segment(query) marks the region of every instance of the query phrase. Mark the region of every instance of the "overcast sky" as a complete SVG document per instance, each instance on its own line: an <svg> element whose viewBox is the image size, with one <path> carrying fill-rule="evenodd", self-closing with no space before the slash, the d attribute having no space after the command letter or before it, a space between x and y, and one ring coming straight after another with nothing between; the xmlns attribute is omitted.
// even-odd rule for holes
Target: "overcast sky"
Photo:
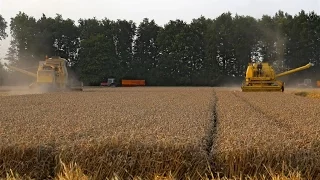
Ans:
<svg viewBox="0 0 320 180"><path fill-rule="evenodd" d="M274 15L279 9L290 14L296 14L303 9L307 12L314 11L318 14L320 14L320 0L170 0L172 1L166 0L0 0L0 13L9 24L10 18L15 16L19 11L23 12L38 19L44 12L47 16L54 17L56 13L62 14L63 18L69 18L76 21L81 18L88 18L95 17L99 19L106 17L113 20L120 19L132 20L138 24L144 18L154 19L159 25L163 25L170 20L174 20L178 18L188 22L190 22L193 18L197 18L202 15L208 18L214 18L220 15L221 13L229 11L234 14L236 13L240 15L250 15L259 19L263 14ZM9 45L10 37L5 40L0 42L0 58L4 56ZM9 34L9 28L7 30Z"/></svg>

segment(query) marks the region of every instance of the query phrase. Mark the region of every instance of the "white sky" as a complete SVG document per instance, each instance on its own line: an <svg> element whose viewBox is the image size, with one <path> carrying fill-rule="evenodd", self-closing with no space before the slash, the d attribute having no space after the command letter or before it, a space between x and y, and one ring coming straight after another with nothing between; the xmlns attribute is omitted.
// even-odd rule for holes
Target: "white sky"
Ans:
<svg viewBox="0 0 320 180"><path fill-rule="evenodd" d="M95 17L99 19L106 17L113 20L120 19L132 20L138 24L144 18L154 19L156 23L162 26L170 20L174 20L178 18L183 20L189 22L194 18L198 18L202 15L208 18L214 18L225 12L229 11L234 14L237 13L241 15L250 15L259 19L263 14L274 15L279 9L290 14L296 14L303 9L307 12L314 11L318 14L320 14L320 0L192 0L118 0L34 0L0 0L0 14L6 19L9 27L10 18L15 16L20 11L24 12L30 16L37 18L39 18L43 13L50 17L54 17L56 13L62 14L63 18L69 18L76 21L82 18L90 18ZM0 42L0 58L4 57L9 46L10 36L7 39ZM10 32L8 27L7 32Z"/></svg>

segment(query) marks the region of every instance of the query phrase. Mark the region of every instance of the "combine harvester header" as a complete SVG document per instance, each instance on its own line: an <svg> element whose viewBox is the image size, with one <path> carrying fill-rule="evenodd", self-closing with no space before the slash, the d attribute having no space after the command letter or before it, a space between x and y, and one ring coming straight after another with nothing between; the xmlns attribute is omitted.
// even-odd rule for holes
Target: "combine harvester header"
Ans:
<svg viewBox="0 0 320 180"><path fill-rule="evenodd" d="M283 92L284 90L284 82L277 80L277 78L290 74L307 69L313 66L312 62L307 64L307 65L296 68L279 74L275 74L275 72L271 65L268 64L270 63L249 63L248 67L247 68L245 80L242 84L241 88L243 93L244 92L248 92L267 91L279 91Z"/></svg>

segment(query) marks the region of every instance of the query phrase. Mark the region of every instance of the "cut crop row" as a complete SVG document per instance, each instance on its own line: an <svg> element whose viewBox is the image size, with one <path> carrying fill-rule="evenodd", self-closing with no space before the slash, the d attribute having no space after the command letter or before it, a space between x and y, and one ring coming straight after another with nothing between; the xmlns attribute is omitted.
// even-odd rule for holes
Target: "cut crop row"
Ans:
<svg viewBox="0 0 320 180"><path fill-rule="evenodd" d="M307 177L315 178L320 171L319 167L320 163L319 158L320 149L318 132L320 132L320 126L313 124L319 121L317 115L320 109L316 109L316 101L310 101L282 93L249 93L225 91L218 91L217 96L218 100L217 105L217 112L218 118L216 143L213 150L215 161L218 165L216 170L227 176L260 175L268 176L270 171L279 173L297 170ZM307 114L307 116L302 116L302 114Z"/></svg>

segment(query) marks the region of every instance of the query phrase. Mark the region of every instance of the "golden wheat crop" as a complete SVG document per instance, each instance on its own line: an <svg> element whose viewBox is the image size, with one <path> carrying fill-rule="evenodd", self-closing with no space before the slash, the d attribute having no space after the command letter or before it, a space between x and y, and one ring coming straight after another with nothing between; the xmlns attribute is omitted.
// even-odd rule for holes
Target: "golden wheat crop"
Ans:
<svg viewBox="0 0 320 180"><path fill-rule="evenodd" d="M308 97L320 99L320 92L310 92L310 95L309 93Z"/></svg>
<svg viewBox="0 0 320 180"><path fill-rule="evenodd" d="M320 124L319 126L320 116L319 101L296 96L291 94L267 92L252 92L248 93L225 91L217 91L217 101L217 138L214 139L213 156L220 169L216 169L227 176L256 175L268 175L268 170L272 170L280 173L283 171L296 170L301 172L306 177L318 178L319 168L320 162L319 158L320 146L319 140Z"/></svg>
<svg viewBox="0 0 320 180"><path fill-rule="evenodd" d="M229 91L222 88L150 88L88 88L83 92L50 93L46 94L33 94L18 96L0 96L0 176L4 177L11 172L41 179L48 177L63 179L70 177L77 177L87 179L101 179L118 177L122 179L137 177L144 179L154 179L156 175L160 177L166 176L182 179L187 176L192 179L198 179L206 173L220 173L220 177L251 176L251 179L259 179L264 177L276 179L300 179L300 176L318 178L320 160L320 127L319 122L320 118L319 100L306 98L286 93L246 93ZM63 165L76 163L77 168L73 168ZM287 174L290 178L285 178Z"/></svg>
<svg viewBox="0 0 320 180"><path fill-rule="evenodd" d="M38 178L52 177L58 172L60 160L66 163L76 162L86 174L95 176L95 178L100 179L117 175L121 177L129 177L138 175L144 177L155 174L171 172L175 177L180 177L185 174L191 177L197 177L206 170L207 151L208 135L212 125L213 94L210 88L116 88L95 92L86 92L60 93L0 97L1 104L0 113L1 117L0 124L0 159L1 164L0 171L2 176L11 169L20 174Z"/></svg>

